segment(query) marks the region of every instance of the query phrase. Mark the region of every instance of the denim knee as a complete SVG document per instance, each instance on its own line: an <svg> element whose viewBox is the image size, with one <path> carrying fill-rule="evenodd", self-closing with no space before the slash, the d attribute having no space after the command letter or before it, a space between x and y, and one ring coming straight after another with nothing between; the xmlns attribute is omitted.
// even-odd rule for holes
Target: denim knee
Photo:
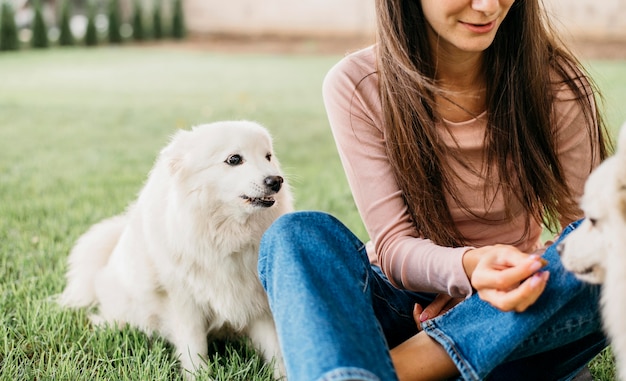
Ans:
<svg viewBox="0 0 626 381"><path fill-rule="evenodd" d="M325 264L327 259L332 262L338 254L333 248L349 242L353 249L360 250L364 247L363 243L356 237L338 220L328 213L316 211L298 211L283 215L274 222L263 235L260 243L258 265L258 272L261 282L266 289L267 274L273 269L268 264L277 261L283 263L288 262L311 261Z"/></svg>

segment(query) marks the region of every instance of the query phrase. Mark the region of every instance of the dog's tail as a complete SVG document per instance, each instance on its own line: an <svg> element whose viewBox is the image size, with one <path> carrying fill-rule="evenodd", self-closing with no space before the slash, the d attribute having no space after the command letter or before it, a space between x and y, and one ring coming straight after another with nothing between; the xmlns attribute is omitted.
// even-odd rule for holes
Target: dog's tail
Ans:
<svg viewBox="0 0 626 381"><path fill-rule="evenodd" d="M121 235L127 223L127 214L123 214L104 220L96 224L80 237L71 251L68 260L69 268L66 275L67 284L63 292L58 299L59 304L68 307L85 307L95 305L97 301L95 292L94 281L99 270L105 266Z"/></svg>

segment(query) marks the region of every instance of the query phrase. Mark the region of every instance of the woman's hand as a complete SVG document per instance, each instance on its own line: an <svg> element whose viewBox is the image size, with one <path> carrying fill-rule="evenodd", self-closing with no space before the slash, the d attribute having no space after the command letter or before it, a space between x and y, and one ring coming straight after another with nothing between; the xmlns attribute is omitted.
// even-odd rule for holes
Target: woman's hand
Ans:
<svg viewBox="0 0 626 381"><path fill-rule="evenodd" d="M413 317L417 325L418 330L422 331L421 323L429 319L442 315L448 311L463 300L463 298L454 298L446 294L438 294L432 302L428 306L424 307L418 304L415 304L413 312Z"/></svg>
<svg viewBox="0 0 626 381"><path fill-rule="evenodd" d="M505 245L496 245L469 250L463 258L464 267L473 287L477 290L479 297L502 311L510 311L523 312L537 300L545 288L549 277L549 271L538 271L548 263L536 255L530 255L523 253L514 247Z"/></svg>
<svg viewBox="0 0 626 381"><path fill-rule="evenodd" d="M420 332L390 350L391 357L398 379L402 381L415 380L456 378L458 371L453 361L441 345L422 331L421 323L429 319L443 314L464 299L454 298L446 294L438 294L432 302L424 308L418 304L414 304L413 317Z"/></svg>

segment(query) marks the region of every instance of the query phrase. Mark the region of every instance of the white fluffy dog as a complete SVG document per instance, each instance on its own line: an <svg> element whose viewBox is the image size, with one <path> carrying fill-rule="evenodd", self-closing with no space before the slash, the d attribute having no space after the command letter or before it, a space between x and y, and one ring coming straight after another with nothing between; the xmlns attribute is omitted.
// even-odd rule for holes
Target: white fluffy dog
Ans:
<svg viewBox="0 0 626 381"><path fill-rule="evenodd" d="M580 279L590 283L603 284L601 300L604 328L610 340L621 381L626 379L626 299L626 226L626 124L622 127L618 143L618 149L614 156L607 159L588 177L581 203L586 218L577 229L564 239L559 249L564 267L572 272Z"/></svg>
<svg viewBox="0 0 626 381"><path fill-rule="evenodd" d="M253 122L243 121L226 121L198 126L189 131L181 129L161 152L137 200L129 206L126 212L96 224L79 239L70 253L66 287L59 301L66 306L77 307L96 306L98 312L91 317L94 323L129 324L148 333L159 333L174 345L184 369L192 373L202 367L208 350L207 335L239 334L247 336L268 361L275 359L275 376L280 377L284 374L275 328L266 297L256 271L260 238L273 221L281 215L292 210L292 197L273 152L271 138L265 128Z"/></svg>

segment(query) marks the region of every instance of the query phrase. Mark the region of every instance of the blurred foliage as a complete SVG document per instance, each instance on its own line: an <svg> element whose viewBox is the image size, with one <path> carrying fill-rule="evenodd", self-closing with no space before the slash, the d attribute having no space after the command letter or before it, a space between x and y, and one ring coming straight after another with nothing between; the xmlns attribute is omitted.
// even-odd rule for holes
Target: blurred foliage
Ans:
<svg viewBox="0 0 626 381"><path fill-rule="evenodd" d="M59 46L71 46L75 44L74 37L72 33L70 25L71 13L71 4L69 0L64 0L62 4L60 21L59 22L60 35L59 36Z"/></svg>
<svg viewBox="0 0 626 381"><path fill-rule="evenodd" d="M143 41L146 37L144 28L143 15L143 9L142 5L141 0L134 0L132 21L133 39L137 41Z"/></svg>
<svg viewBox="0 0 626 381"><path fill-rule="evenodd" d="M108 21L108 38L110 43L115 44L119 44L123 42L122 36L120 32L121 20L120 9L118 0L110 0L109 6Z"/></svg>
<svg viewBox="0 0 626 381"><path fill-rule="evenodd" d="M34 48L46 48L49 46L48 33L48 27L44 19L42 8L41 0L35 0L34 3L34 13L33 20L32 33L31 46Z"/></svg>
<svg viewBox="0 0 626 381"><path fill-rule="evenodd" d="M84 44L87 46L94 46L98 45L98 33L96 25L96 9L93 1L90 1L88 5L87 14L87 21L85 34L84 39Z"/></svg>
<svg viewBox="0 0 626 381"><path fill-rule="evenodd" d="M17 28L15 20L15 15L13 6L7 1L3 1L1 6L0 25L0 51L18 50L20 45L18 39Z"/></svg>
<svg viewBox="0 0 626 381"><path fill-rule="evenodd" d="M176 39L183 39L186 34L184 16L183 8L182 4L182 0L174 0L174 5L172 21L172 36Z"/></svg>
<svg viewBox="0 0 626 381"><path fill-rule="evenodd" d="M152 33L154 39L162 39L164 36L163 29L162 10L161 12L162 4L161 0L155 0L153 4L152 17Z"/></svg>
<svg viewBox="0 0 626 381"><path fill-rule="evenodd" d="M120 0L88 0L84 1L62 0L58 2L58 6L47 3L42 0L31 0L25 8L20 10L26 14L17 17L12 1L0 0L0 50L19 50L22 44L26 44L33 48L46 48L52 45L65 46L74 46L77 40L82 41L87 46L97 46L104 40L111 44L119 44L132 41L141 42L151 38L159 40L167 36L178 40L183 39L187 36L184 13L183 0L132 0L132 11L130 15L125 14Z"/></svg>

